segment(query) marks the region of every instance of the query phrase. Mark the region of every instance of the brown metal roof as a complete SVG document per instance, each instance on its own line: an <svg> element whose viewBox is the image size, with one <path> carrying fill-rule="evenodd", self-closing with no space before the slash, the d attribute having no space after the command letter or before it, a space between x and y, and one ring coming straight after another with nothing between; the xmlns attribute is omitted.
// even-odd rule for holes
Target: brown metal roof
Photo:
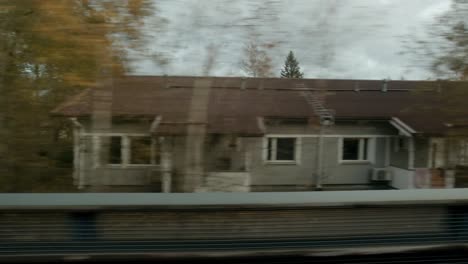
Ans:
<svg viewBox="0 0 468 264"><path fill-rule="evenodd" d="M130 76L113 80L113 87L103 88L112 91L112 112L114 116L162 116L162 122L157 132L181 134L189 116L195 80L211 80L208 105L207 127L210 133L235 133L253 135L263 134L258 124L258 117L306 117L313 120L317 117L300 93L304 90L326 90L326 106L336 111L337 118L388 118L397 117L418 132L425 133L444 133L448 123L466 122L462 119L468 116L468 110L463 99L463 89L468 86L463 82L405 81L354 80L299 79L220 77L177 77L155 76ZM92 114L92 89L87 89L54 109L53 114L68 116L86 116Z"/></svg>

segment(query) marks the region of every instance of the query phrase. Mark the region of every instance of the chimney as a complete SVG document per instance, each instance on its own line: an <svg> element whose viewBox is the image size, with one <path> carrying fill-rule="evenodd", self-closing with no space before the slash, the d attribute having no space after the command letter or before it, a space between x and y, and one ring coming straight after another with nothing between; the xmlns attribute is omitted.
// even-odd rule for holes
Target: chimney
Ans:
<svg viewBox="0 0 468 264"><path fill-rule="evenodd" d="M387 92L388 90L388 80L386 79L384 79L383 82L382 90L380 91L384 92Z"/></svg>
<svg viewBox="0 0 468 264"><path fill-rule="evenodd" d="M354 85L354 90L355 92L359 92L360 91L359 82L355 82Z"/></svg>
<svg viewBox="0 0 468 264"><path fill-rule="evenodd" d="M241 83L240 87L242 90L246 89L246 78L242 77L241 79Z"/></svg>

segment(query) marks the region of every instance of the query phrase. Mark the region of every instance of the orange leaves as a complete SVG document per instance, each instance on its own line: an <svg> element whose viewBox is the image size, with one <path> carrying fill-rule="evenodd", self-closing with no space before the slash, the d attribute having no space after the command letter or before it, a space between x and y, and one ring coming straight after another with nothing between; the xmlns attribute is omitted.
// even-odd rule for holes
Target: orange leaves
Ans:
<svg viewBox="0 0 468 264"><path fill-rule="evenodd" d="M21 70L22 65L46 64L49 72L54 71L53 76L74 86L89 85L99 77L100 68L106 68L115 74L121 73L127 61L126 52L130 45L135 45L141 34L140 28L141 22L146 14L150 14L151 5L149 0L134 0L122 1L100 0L31 0L27 1L5 0L0 0L0 12L6 13L0 20L8 21L7 28L0 28L0 32L4 32L11 37L9 41L15 49L11 54L22 54L17 67Z"/></svg>

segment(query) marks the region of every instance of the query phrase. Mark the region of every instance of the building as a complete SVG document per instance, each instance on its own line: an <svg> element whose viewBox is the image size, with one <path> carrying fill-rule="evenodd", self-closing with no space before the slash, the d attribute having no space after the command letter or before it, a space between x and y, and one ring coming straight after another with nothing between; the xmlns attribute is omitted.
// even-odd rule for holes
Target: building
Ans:
<svg viewBox="0 0 468 264"><path fill-rule="evenodd" d="M464 185L462 175L458 175L454 184L454 170L468 163L468 142L464 138L468 118L463 95L464 82L297 79L216 77L128 76L108 81L106 86L87 89L59 106L53 111L54 115L70 118L74 125L74 179L77 187L90 191L151 191L160 192L245 191L292 191L354 189L378 189L447 188Z"/></svg>

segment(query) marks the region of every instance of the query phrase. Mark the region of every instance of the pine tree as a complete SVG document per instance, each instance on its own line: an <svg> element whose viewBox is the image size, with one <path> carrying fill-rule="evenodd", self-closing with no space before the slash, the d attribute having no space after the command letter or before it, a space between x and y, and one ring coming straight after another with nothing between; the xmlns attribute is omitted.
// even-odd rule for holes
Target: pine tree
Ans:
<svg viewBox="0 0 468 264"><path fill-rule="evenodd" d="M285 61L285 64L283 69L281 69L281 77L284 78L303 78L303 72L301 72L301 70L299 66L299 63L295 57L292 51L290 51Z"/></svg>

